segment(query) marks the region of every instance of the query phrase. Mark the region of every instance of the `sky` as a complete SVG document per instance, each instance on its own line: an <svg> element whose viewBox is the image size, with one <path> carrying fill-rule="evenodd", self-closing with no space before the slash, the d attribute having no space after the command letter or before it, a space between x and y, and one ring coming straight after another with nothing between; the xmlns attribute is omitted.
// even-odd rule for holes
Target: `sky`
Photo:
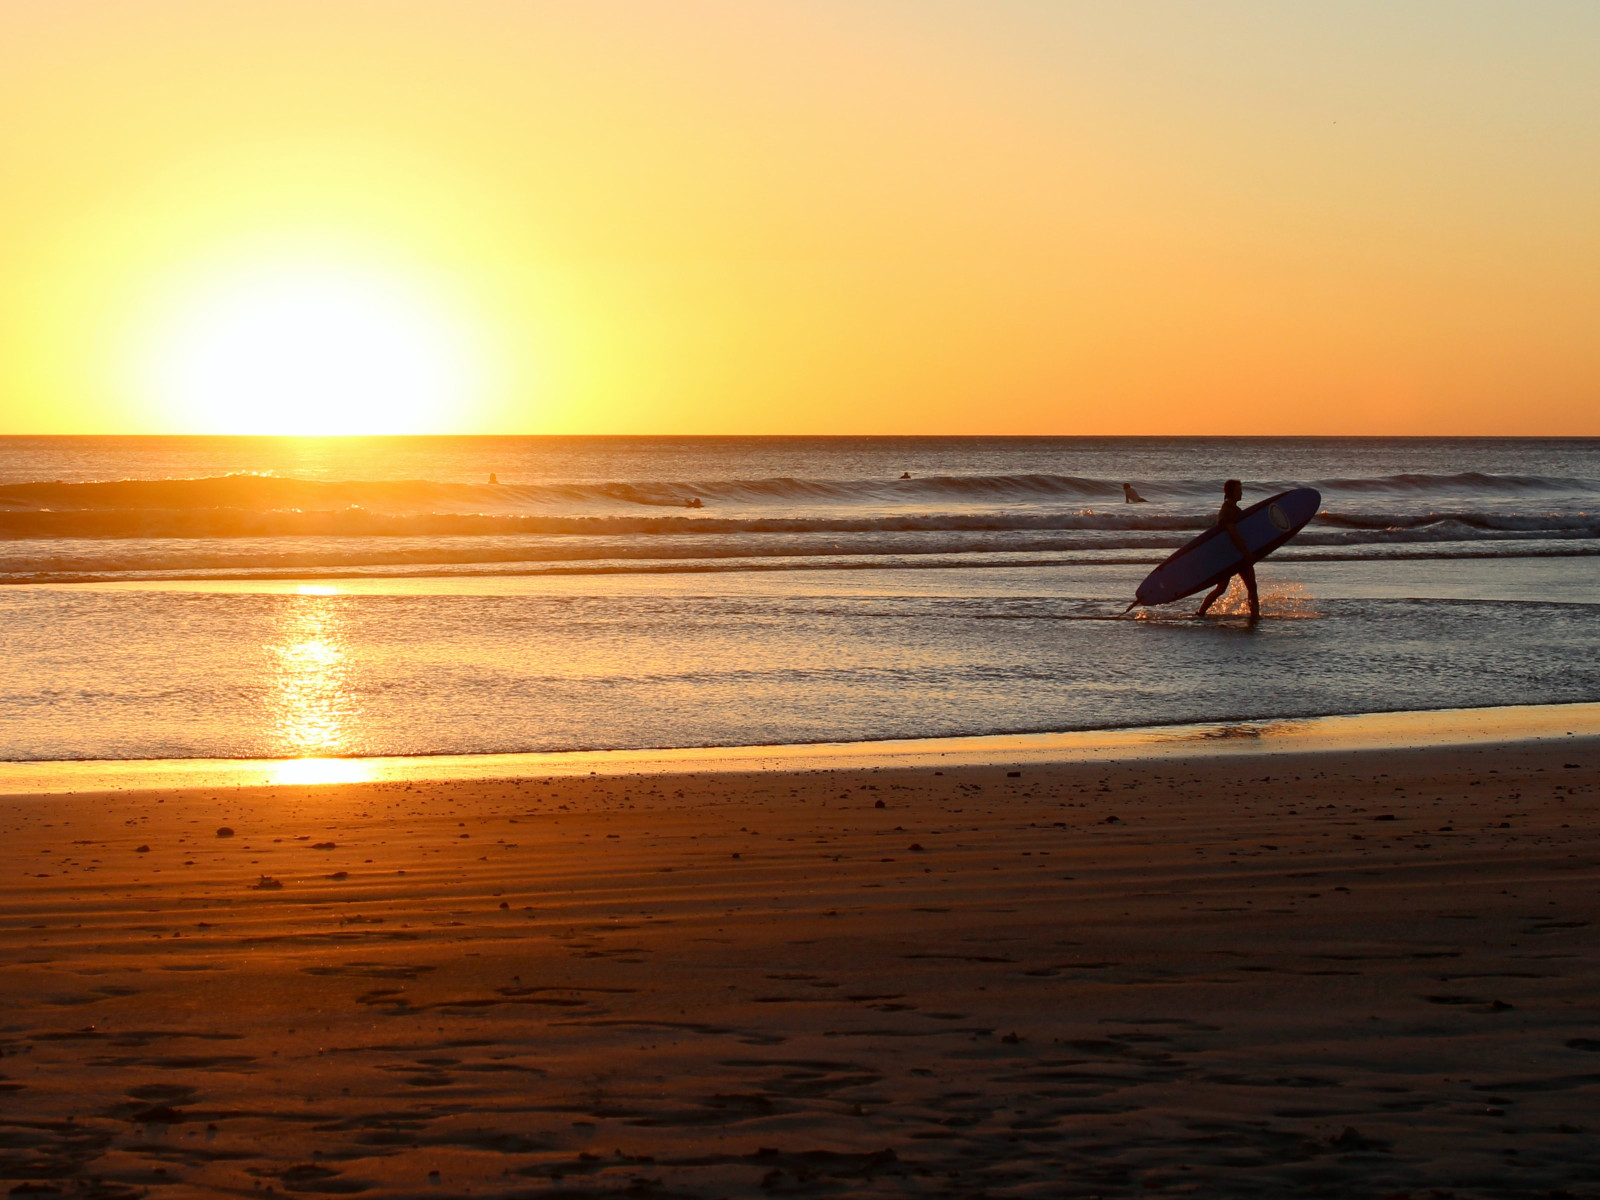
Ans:
<svg viewBox="0 0 1600 1200"><path fill-rule="evenodd" d="M1075 3L1028 0L448 0L0 0L0 433L1471 434L1600 435L1600 5L1590 3L1366 2Z"/></svg>

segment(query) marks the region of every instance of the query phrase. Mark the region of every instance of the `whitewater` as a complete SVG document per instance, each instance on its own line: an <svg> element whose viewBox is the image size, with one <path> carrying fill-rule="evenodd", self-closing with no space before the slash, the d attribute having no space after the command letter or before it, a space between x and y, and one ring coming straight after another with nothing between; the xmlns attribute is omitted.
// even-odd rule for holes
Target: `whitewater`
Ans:
<svg viewBox="0 0 1600 1200"><path fill-rule="evenodd" d="M1579 439L431 438L371 439L0 438L0 757L18 760L492 753L863 740L1600 699L1600 441ZM1183 604L1116 621L1146 570L1211 522L1226 478L1244 479L1247 501L1304 484L1323 493L1319 516L1261 569L1268 621L1188 622ZM1124 503L1124 482L1149 502Z"/></svg>

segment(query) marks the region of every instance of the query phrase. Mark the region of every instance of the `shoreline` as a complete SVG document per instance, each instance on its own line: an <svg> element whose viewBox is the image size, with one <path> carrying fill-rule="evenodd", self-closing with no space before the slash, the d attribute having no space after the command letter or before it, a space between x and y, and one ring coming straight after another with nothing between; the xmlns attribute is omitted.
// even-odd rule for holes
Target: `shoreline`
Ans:
<svg viewBox="0 0 1600 1200"><path fill-rule="evenodd" d="M510 754L270 759L63 760L0 763L0 796L58 795L63 793L396 782L449 782L596 775L720 774L1100 762L1438 748L1600 738L1600 701L1211 722L1080 731L780 745L597 750Z"/></svg>

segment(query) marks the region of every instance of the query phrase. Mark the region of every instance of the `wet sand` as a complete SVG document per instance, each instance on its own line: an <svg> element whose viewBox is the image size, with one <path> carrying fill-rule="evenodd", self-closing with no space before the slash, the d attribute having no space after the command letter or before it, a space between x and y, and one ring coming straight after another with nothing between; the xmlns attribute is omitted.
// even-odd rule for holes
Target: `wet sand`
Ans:
<svg viewBox="0 0 1600 1200"><path fill-rule="evenodd" d="M19 1194L176 1197L276 1193L444 1196L1536 1196L1600 1194L1600 793L1600 741L1571 738L1512 746L1075 763L215 789L0 799L0 1176Z"/></svg>

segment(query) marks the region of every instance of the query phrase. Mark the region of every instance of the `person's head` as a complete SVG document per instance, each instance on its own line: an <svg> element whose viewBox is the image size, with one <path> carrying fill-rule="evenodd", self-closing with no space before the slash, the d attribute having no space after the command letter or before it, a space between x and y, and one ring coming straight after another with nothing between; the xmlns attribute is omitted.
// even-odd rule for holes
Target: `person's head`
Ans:
<svg viewBox="0 0 1600 1200"><path fill-rule="evenodd" d="M1242 498L1242 484L1240 480L1236 479L1230 479L1225 482L1224 489L1225 498L1230 500L1237 501Z"/></svg>

